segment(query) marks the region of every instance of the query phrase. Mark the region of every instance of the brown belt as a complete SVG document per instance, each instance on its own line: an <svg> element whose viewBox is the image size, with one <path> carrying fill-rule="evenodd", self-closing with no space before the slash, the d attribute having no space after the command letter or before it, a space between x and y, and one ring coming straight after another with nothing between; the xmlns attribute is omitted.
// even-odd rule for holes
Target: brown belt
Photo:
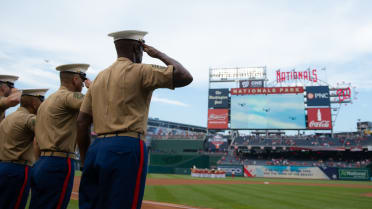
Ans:
<svg viewBox="0 0 372 209"><path fill-rule="evenodd" d="M25 160L7 160L3 161L3 160L0 162L9 163L13 163L23 165L32 166L33 164L32 162Z"/></svg>
<svg viewBox="0 0 372 209"><path fill-rule="evenodd" d="M140 134L136 132L117 132L113 133L99 134L98 134L97 138L104 138L108 137L121 136L127 136L135 138L139 138L140 140Z"/></svg>
<svg viewBox="0 0 372 209"><path fill-rule="evenodd" d="M75 153L60 152L56 151L41 151L40 157L41 156L52 156L59 157L68 158L77 159L77 157Z"/></svg>

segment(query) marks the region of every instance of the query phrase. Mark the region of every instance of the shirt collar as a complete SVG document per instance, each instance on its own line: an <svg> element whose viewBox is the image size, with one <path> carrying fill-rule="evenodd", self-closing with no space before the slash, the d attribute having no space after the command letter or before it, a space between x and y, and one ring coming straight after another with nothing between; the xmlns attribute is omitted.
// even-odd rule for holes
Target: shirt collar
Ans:
<svg viewBox="0 0 372 209"><path fill-rule="evenodd" d="M64 86L60 86L59 90L69 90Z"/></svg>
<svg viewBox="0 0 372 209"><path fill-rule="evenodd" d="M126 61L133 62L131 60L125 57L119 57L118 59L117 57L117 61Z"/></svg>
<svg viewBox="0 0 372 209"><path fill-rule="evenodd" d="M16 110L19 111L29 113L31 113L24 107L20 107Z"/></svg>

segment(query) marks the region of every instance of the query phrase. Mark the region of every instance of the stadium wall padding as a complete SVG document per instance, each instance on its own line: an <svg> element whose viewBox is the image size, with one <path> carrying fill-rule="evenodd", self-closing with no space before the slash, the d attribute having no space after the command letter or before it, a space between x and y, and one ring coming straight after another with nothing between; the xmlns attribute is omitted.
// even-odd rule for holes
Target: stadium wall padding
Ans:
<svg viewBox="0 0 372 209"><path fill-rule="evenodd" d="M306 179L333 179L328 176L329 174L332 178L333 175L330 170L328 174L328 175L318 167L295 166L261 166L251 165L247 165L245 166L244 167L244 176L249 177L254 177L277 178L283 178Z"/></svg>
<svg viewBox="0 0 372 209"><path fill-rule="evenodd" d="M244 177L252 177L275 178L283 178L306 179L314 179L337 180L371 180L371 172L369 168L348 168L326 167L328 166L320 167L292 166L264 166L248 165L244 165Z"/></svg>
<svg viewBox="0 0 372 209"><path fill-rule="evenodd" d="M150 156L149 173L157 173L180 174L188 174L192 171L189 170L194 166L198 168L210 168L210 159L208 155L190 154L157 154L151 153Z"/></svg>
<svg viewBox="0 0 372 209"><path fill-rule="evenodd" d="M370 180L371 176L371 173L369 169L365 168L339 168L338 171L339 179L342 180Z"/></svg>
<svg viewBox="0 0 372 209"><path fill-rule="evenodd" d="M204 140L176 139L164 139L160 140L151 140L151 148L153 151L167 153L181 153L189 151L190 152L196 152L200 150L203 150L203 146Z"/></svg>
<svg viewBox="0 0 372 209"><path fill-rule="evenodd" d="M232 172L234 172L234 176L239 176L243 177L244 175L244 169L243 165L218 165L217 168L225 171L226 172L226 176L232 176Z"/></svg>

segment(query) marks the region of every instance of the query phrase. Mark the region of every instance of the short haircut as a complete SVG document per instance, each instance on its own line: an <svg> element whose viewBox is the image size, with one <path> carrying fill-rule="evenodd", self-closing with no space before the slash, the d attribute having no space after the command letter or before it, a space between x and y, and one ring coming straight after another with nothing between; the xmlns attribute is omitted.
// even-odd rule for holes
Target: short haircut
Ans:
<svg viewBox="0 0 372 209"><path fill-rule="evenodd" d="M27 107L32 106L32 102L34 98L37 98L32 96L26 95L22 95L24 96L21 96L20 106L23 107Z"/></svg>
<svg viewBox="0 0 372 209"><path fill-rule="evenodd" d="M61 83L70 83L73 79L74 77L79 76L78 74L70 72L60 72L60 79Z"/></svg>

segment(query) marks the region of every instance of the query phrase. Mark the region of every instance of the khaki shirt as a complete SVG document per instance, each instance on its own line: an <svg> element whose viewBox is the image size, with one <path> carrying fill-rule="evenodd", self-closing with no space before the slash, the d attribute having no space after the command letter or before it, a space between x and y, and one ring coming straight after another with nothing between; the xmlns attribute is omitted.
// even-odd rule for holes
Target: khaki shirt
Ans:
<svg viewBox="0 0 372 209"><path fill-rule="evenodd" d="M6 98L2 96L0 96L0 123L5 117L5 110L8 108L5 106L5 102Z"/></svg>
<svg viewBox="0 0 372 209"><path fill-rule="evenodd" d="M35 161L33 149L34 130L36 115L29 113L27 109L23 107L19 107L16 111L12 113L3 120L0 124L0 160L4 161L23 160L27 161L32 164Z"/></svg>
<svg viewBox="0 0 372 209"><path fill-rule="evenodd" d="M76 126L76 122L80 107L85 96L79 92L71 92L65 87L61 86L60 89L48 97L39 107L36 119L35 133L37 142L41 151L57 151L74 153L75 151L77 127Z"/></svg>
<svg viewBox="0 0 372 209"><path fill-rule="evenodd" d="M88 90L80 111L92 115L94 130L98 135L100 134L118 132L135 132L141 134L145 134L147 126L148 112L153 90L157 88L168 88L173 89L173 66L163 67L146 64L137 64L124 57L120 57L111 66L99 73L93 83Z"/></svg>

